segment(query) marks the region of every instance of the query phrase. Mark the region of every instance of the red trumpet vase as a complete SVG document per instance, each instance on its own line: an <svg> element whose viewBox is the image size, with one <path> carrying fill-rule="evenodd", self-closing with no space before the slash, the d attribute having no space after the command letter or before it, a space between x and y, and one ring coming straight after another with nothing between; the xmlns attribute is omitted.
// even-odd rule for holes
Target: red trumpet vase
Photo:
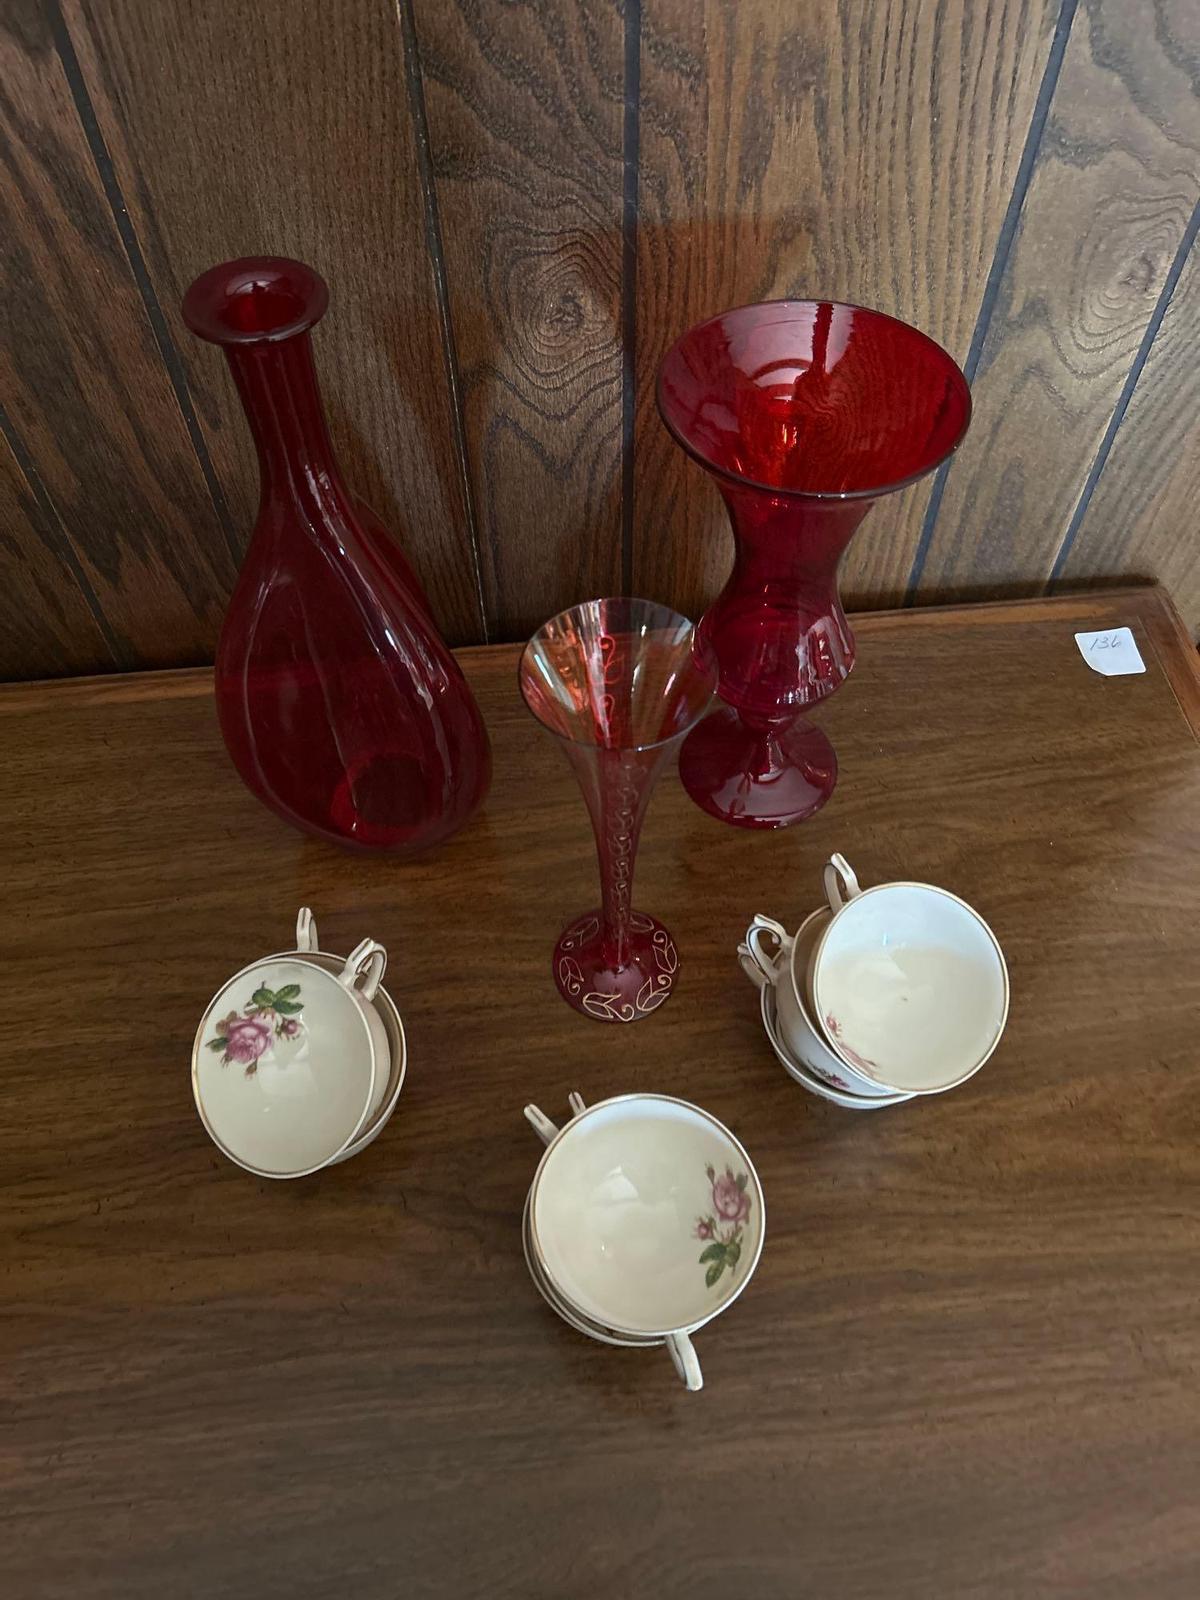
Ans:
<svg viewBox="0 0 1200 1600"><path fill-rule="evenodd" d="M691 329L668 351L658 374L660 417L681 447L713 477L728 507L736 548L733 572L723 591L698 624L698 635L717 655L721 708L696 727L680 750L680 777L695 803L722 821L749 828L780 828L802 820L824 805L836 784L837 760L829 738L801 714L839 688L854 664L854 641L839 599L836 576L842 554L874 502L932 471L958 446L968 427L972 405L966 379L950 356L924 333L877 311L825 301L775 301L732 309Z"/></svg>

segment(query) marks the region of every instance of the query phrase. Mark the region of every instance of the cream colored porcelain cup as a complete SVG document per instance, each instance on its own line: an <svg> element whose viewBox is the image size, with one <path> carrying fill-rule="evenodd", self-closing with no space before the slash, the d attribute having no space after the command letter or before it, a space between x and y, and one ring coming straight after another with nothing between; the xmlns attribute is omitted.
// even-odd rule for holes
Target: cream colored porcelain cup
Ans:
<svg viewBox="0 0 1200 1600"><path fill-rule="evenodd" d="M390 1048L385 1030L373 1004L386 963L386 950L368 938L353 951L336 975L293 955L271 956L244 969L225 984L207 1007L193 1044L192 1089L199 1116L211 1138L232 1161L260 1177L279 1178L303 1177L334 1160L355 1141L379 1105L390 1075Z"/></svg>
<svg viewBox="0 0 1200 1600"><path fill-rule="evenodd" d="M728 1307L744 1289L761 1255L765 1221L761 1184L745 1150L728 1129L702 1109L665 1095L621 1095L581 1110L560 1130L533 1105L524 1112L547 1146L530 1190L530 1239L543 1274L557 1295L587 1323L618 1336L664 1341L681 1378L692 1391L704 1383L690 1335Z"/></svg>
<svg viewBox="0 0 1200 1600"><path fill-rule="evenodd" d="M944 889L918 882L891 882L863 890L845 857L835 853L823 871L831 916L810 949L806 979L809 1010L829 1047L856 1076L886 1090L926 1094L939 1093L965 1082L988 1060L1003 1033L1009 1008L1009 981L1003 954L992 930L972 907Z"/></svg>

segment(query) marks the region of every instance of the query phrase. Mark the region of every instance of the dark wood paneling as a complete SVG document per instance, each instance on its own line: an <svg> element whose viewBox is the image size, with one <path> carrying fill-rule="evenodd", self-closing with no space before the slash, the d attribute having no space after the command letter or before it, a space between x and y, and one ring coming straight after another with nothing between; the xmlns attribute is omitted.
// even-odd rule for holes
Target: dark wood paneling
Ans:
<svg viewBox="0 0 1200 1600"><path fill-rule="evenodd" d="M1005 0L984 6L901 0L869 5L784 6L769 0L711 0L687 7L674 0L644 0L642 22L637 367L637 587L697 613L729 572L730 542L717 492L668 439L654 412L654 371L667 346L694 320L741 302L786 295L819 295L873 305L913 322L965 358L1035 102L1057 11L1057 0ZM903 595L929 492L927 482L876 506L845 560L842 590L861 601L896 601Z"/></svg>
<svg viewBox="0 0 1200 1600"><path fill-rule="evenodd" d="M399 22L391 0L328 5L308 0L255 0L255 4L193 4L180 0L126 0L121 5L65 0L70 30L157 293L181 353L202 426L240 531L249 532L257 500L257 475L249 439L221 357L185 332L177 301L194 273L222 258L258 252L296 255L313 263L331 282L331 307L314 340L334 433L350 482L401 538L451 640L478 639L482 629L476 573L445 369L438 302L425 239L424 209Z"/></svg>
<svg viewBox="0 0 1200 1600"><path fill-rule="evenodd" d="M76 577L68 542L51 508L40 504L5 439L0 435L0 549L3 553L3 614L0 623L0 678L22 678L98 672L120 665L94 615Z"/></svg>
<svg viewBox="0 0 1200 1600"><path fill-rule="evenodd" d="M464 661L495 737L496 782L480 820L431 858L392 867L308 842L261 808L230 775L203 673L6 690L0 696L0 880L23 915L0 917L0 1483L0 1594L18 1600L1196 1600L1200 1565L1196 1469L1200 1151L1195 1022L1200 1010L1200 750L1162 667L1196 687L1195 654L1178 649L1162 598L1150 591L959 611L859 617L856 681L825 711L843 766L835 801L803 827L765 839L713 824L666 774L651 804L639 859L636 901L666 919L680 944L680 985L668 1005L628 1033L582 1019L559 1000L550 969L556 931L596 893L591 829L569 766L518 701L512 648L468 652ZM541 1149L520 1114L530 1099L558 1119L573 1088L590 1100L641 1087L708 1106L744 1140L763 1181L768 1215L762 1265L735 1307L696 1337L707 1388L686 1394L663 1352L604 1349L562 1325L540 1301L522 1262L519 1215ZM795 923L820 898L819 862L843 847L866 884L908 873L958 890L988 915L1009 957L1013 1002L1006 1038L976 1080L926 1102L858 1115L807 1097L773 1058L733 950L755 910ZM296 1183L255 1181L210 1147L190 1103L187 1060L199 1011L231 970L288 940L299 902L312 901L327 948L343 951L367 931L386 941L411 1059L395 1118L359 1158ZM1071 634L1124 622L1135 628L1149 671L1110 681L1087 670ZM468 907L472 938L447 938L447 907ZM31 817L31 791L55 801Z"/></svg>
<svg viewBox="0 0 1200 1600"><path fill-rule="evenodd" d="M1152 10L1120 0L1093 0L1076 13L1059 81L974 385L975 423L949 475L920 584L920 599L995 591L1008 585L1036 589L1047 579L1200 192L1200 104L1193 79L1200 54L1200 8L1163 5ZM1116 570L1128 570L1123 552Z"/></svg>
<svg viewBox="0 0 1200 1600"><path fill-rule="evenodd" d="M693 320L748 298L815 293L875 304L921 326L977 367L973 432L947 476L879 503L848 551L841 584L848 602L873 605L1139 572L1164 574L1193 627L1200 627L1200 575L1189 553L1192 268L1146 355L1169 270L1200 187L1199 11L1184 0L1135 7L1115 0L888 0L788 6L765 0L364 0L186 4L181 0L11 0L0 23L1 256L11 285L0 330L0 395L39 481L42 576L0 594L5 670L28 674L115 659L130 665L208 658L257 501L257 475L248 435L221 357L182 329L177 300L195 271L229 254L277 250L309 258L331 279L332 307L315 340L335 433L350 480L401 538L452 641L519 636L566 602L631 585L696 614L721 584L731 552L724 511L712 485L668 440L653 409L654 370L669 341ZM79 640L44 586L59 558L95 595L104 647L74 600ZM0 533L23 549L32 524L11 492Z"/></svg>
<svg viewBox="0 0 1200 1600"><path fill-rule="evenodd" d="M498 637L526 635L546 617L582 598L621 590L621 267L623 35L621 6L613 0L548 0L514 7L486 0L416 0L415 9L457 347L489 612Z"/></svg>
<svg viewBox="0 0 1200 1600"><path fill-rule="evenodd" d="M13 0L0 21L0 248L4 274L4 335L0 343L0 400L24 444L124 655L132 662L168 664L208 659L234 572L230 552L165 368L55 46L49 11L32 0Z"/></svg>
<svg viewBox="0 0 1200 1600"><path fill-rule="evenodd" d="M1200 624L1200 252L1191 249L1099 479L1058 576L1067 581L1106 577L1120 571L1157 578L1173 593L1194 602L1193 621Z"/></svg>

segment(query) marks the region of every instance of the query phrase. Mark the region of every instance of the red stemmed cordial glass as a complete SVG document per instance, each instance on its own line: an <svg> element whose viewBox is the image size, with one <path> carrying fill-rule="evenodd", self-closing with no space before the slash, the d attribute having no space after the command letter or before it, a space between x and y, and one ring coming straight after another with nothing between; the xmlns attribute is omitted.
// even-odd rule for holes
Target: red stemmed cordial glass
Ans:
<svg viewBox="0 0 1200 1600"><path fill-rule="evenodd" d="M680 753L680 775L691 797L708 813L739 826L776 829L807 818L827 800L836 783L837 761L828 737L800 714L836 690L854 666L854 641L839 599L836 576L841 555L874 501L935 469L957 447L968 427L972 405L966 379L950 356L924 333L878 311L825 301L776 301L729 310L691 329L669 350L658 372L658 405L663 421L681 447L714 477L729 509L736 546L733 574L697 629L718 657L721 708L692 731Z"/></svg>
<svg viewBox="0 0 1200 1600"><path fill-rule="evenodd" d="M481 803L490 782L490 748L478 707L455 660L440 636L416 577L377 517L347 490L334 456L317 385L309 332L327 309L328 287L315 270L288 258L255 257L217 265L194 281L183 299L183 316L192 332L224 348L260 458L261 494L257 521L216 649L215 684L221 729L234 764L252 793L289 822L334 843L358 849L407 854L435 845L461 827Z"/></svg>
<svg viewBox="0 0 1200 1600"><path fill-rule="evenodd" d="M716 687L716 664L708 648L697 642L692 622L664 606L631 597L594 600L567 610L544 624L528 642L519 665L519 686L530 712L557 738L577 777L593 825L600 867L601 905L577 917L560 936L553 954L553 974L561 996L578 1011L604 1022L627 1023L643 1019L664 1003L672 991L678 968L677 946L668 930L654 917L632 907L633 874L640 831L652 788L661 766L710 705Z"/></svg>

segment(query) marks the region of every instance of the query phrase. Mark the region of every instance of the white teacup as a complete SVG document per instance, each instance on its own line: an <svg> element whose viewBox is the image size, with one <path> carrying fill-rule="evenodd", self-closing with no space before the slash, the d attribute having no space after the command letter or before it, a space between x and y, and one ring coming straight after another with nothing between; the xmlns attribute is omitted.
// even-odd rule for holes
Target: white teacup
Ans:
<svg viewBox="0 0 1200 1600"><path fill-rule="evenodd" d="M807 917L793 938L777 921L760 914L755 916L738 951L744 971L760 989L770 985L775 993L777 1033L796 1058L825 1083L844 1094L894 1098L894 1093L843 1062L815 1026L806 1001L805 978L811 954L834 914L824 906ZM769 943L776 947L774 955L767 948Z"/></svg>
<svg viewBox="0 0 1200 1600"><path fill-rule="evenodd" d="M362 941L335 974L288 954L268 957L232 977L208 1005L194 1040L192 1066L193 1093L199 1115L212 1140L232 1161L258 1176L273 1178L303 1177L327 1164L355 1142L382 1101L390 1077L391 1053L386 1031L373 1003L385 968L386 950L370 939Z"/></svg>
<svg viewBox="0 0 1200 1600"><path fill-rule="evenodd" d="M547 1145L530 1190L530 1239L543 1274L559 1297L587 1323L622 1337L663 1340L688 1389L699 1390L704 1380L690 1335L728 1307L746 1286L761 1254L765 1221L763 1197L755 1169L742 1146L718 1120L687 1102L661 1095L637 1094L616 1097L579 1110L560 1132L535 1106L526 1106L526 1116Z"/></svg>
<svg viewBox="0 0 1200 1600"><path fill-rule="evenodd" d="M991 928L968 904L947 891L921 882L891 882L863 891L844 856L834 854L823 873L832 916L821 929L809 956L806 982L812 1017L847 1070L887 1090L926 1094L942 1092L967 1080L987 1061L1003 1033L1009 1006L1009 982L1003 954Z"/></svg>

